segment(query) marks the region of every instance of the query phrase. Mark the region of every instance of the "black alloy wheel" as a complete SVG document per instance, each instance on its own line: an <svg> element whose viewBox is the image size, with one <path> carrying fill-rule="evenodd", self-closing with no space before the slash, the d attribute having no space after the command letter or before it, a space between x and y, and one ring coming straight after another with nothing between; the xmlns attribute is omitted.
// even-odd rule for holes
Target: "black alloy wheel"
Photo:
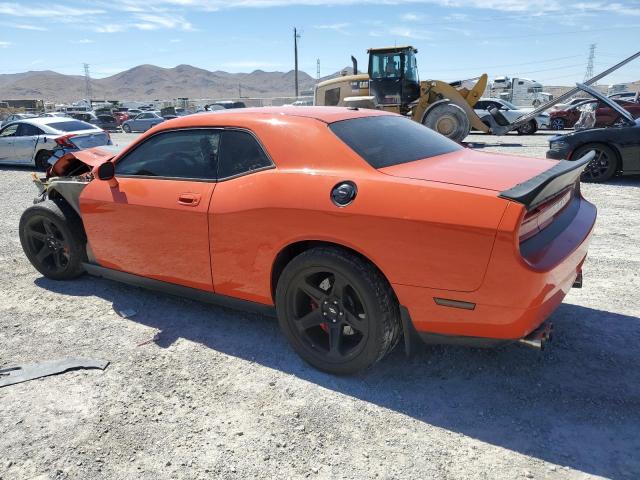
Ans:
<svg viewBox="0 0 640 480"><path fill-rule="evenodd" d="M363 260L348 252L332 248L313 248L296 257L287 265L279 280L276 295L276 302L281 328L298 354L306 361L320 370L338 374L353 373L368 367L378 361L396 345L400 334L399 309L389 285L375 268Z"/></svg>
<svg viewBox="0 0 640 480"><path fill-rule="evenodd" d="M574 153L573 158L578 159L584 155L591 151L595 151L595 157L586 167L582 174L581 179L586 182L601 183L610 180L616 173L618 162L618 158L615 152L609 147L603 144L595 144L581 147Z"/></svg>
<svg viewBox="0 0 640 480"><path fill-rule="evenodd" d="M23 214L20 220L19 230L20 240L25 254L34 267L47 278L62 280L74 278L83 273L82 262L86 260L85 241L81 221L75 212L66 204L57 205L51 199L28 208Z"/></svg>

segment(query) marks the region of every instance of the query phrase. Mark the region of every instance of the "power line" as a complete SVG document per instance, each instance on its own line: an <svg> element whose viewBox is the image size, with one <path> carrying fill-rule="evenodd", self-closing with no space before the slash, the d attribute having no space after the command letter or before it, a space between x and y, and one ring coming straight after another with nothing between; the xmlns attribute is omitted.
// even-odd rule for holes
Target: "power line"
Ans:
<svg viewBox="0 0 640 480"><path fill-rule="evenodd" d="M90 102L93 95L92 94L91 80L89 70L89 64L87 63L83 63L84 67L85 87L85 91L87 100Z"/></svg>
<svg viewBox="0 0 640 480"><path fill-rule="evenodd" d="M588 61L588 62L584 78L585 81L593 77L594 62L595 58L595 54L596 44L593 42L590 46Z"/></svg>

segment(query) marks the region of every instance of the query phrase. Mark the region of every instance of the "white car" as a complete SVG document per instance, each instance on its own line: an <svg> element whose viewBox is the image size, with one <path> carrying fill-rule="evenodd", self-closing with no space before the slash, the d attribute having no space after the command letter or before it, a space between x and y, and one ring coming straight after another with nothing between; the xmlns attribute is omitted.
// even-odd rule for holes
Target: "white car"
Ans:
<svg viewBox="0 0 640 480"><path fill-rule="evenodd" d="M56 161L62 154L72 151L111 144L110 134L95 126L78 120L62 117L36 117L17 121L4 125L0 130L0 163L17 165L34 166L41 170L46 170L50 164L49 160L55 153Z"/></svg>
<svg viewBox="0 0 640 480"><path fill-rule="evenodd" d="M488 109L497 108L502 115L511 123L515 122L519 118L533 111L533 107L518 107L506 100L495 98L481 98L474 106L475 113L482 119L491 115ZM528 135L535 133L540 127L549 128L550 122L550 117L548 113L544 112L537 115L534 119L518 128L517 131L519 134Z"/></svg>

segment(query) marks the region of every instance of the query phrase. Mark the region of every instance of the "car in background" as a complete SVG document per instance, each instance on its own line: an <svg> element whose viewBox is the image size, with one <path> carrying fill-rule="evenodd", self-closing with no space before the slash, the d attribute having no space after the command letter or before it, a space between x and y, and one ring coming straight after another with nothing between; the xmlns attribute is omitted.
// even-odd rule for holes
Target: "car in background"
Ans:
<svg viewBox="0 0 640 480"><path fill-rule="evenodd" d="M130 116L128 112L122 111L113 111L112 114L116 120L118 126L121 126L124 121L129 120Z"/></svg>
<svg viewBox="0 0 640 480"><path fill-rule="evenodd" d="M156 112L142 112L133 118L122 123L122 129L125 133L138 132L144 132L166 120Z"/></svg>
<svg viewBox="0 0 640 480"><path fill-rule="evenodd" d="M106 114L98 114L96 119L90 122L91 123L107 131L119 131L120 125L114 115Z"/></svg>
<svg viewBox="0 0 640 480"><path fill-rule="evenodd" d="M613 99L618 99L625 100L638 103L638 102L640 98L640 91L636 92L624 92L613 94L608 96L608 98Z"/></svg>
<svg viewBox="0 0 640 480"><path fill-rule="evenodd" d="M474 105L474 111L482 120L491 115L488 109L497 109L511 124L519 118L533 111L532 107L518 107L510 102L499 98L482 98ZM549 128L549 114L545 113L540 113L536 117L520 127L516 130L518 134L525 135L534 134L540 128ZM485 121L484 123L490 124Z"/></svg>
<svg viewBox="0 0 640 480"><path fill-rule="evenodd" d="M591 100L593 100L592 98L582 97L575 97L577 98L573 98L569 101L564 103L558 103L551 107L551 111L556 110L563 110L571 107L578 104Z"/></svg>
<svg viewBox="0 0 640 480"><path fill-rule="evenodd" d="M212 105L217 105L227 109L246 108L246 104L244 102L240 101L218 101L211 104Z"/></svg>
<svg viewBox="0 0 640 480"><path fill-rule="evenodd" d="M606 103L601 99L608 98L602 95L600 99L591 99L577 104L565 109L550 111L551 123L551 129L560 130L573 127L579 119L582 113L582 108L595 108L595 127L598 128L614 125L620 119L620 115L617 109L613 109L610 104L615 103L631 114L635 118L640 117L640 104L623 100L613 99Z"/></svg>
<svg viewBox="0 0 640 480"><path fill-rule="evenodd" d="M38 115L32 114L22 113L18 113L16 114L12 114L7 117L4 121L0 121L0 128L2 125L6 125L12 122L19 120L36 117Z"/></svg>
<svg viewBox="0 0 640 480"><path fill-rule="evenodd" d="M549 149L546 154L547 158L559 160L576 160L591 151L595 151L595 158L587 166L582 175L583 180L593 182L605 182L618 173L625 174L640 174L640 118L635 118L630 112L617 102L596 92L600 101L619 114L620 122L611 127L586 129L552 137L549 140Z"/></svg>
<svg viewBox="0 0 640 480"><path fill-rule="evenodd" d="M65 112L46 112L48 113L43 113L37 116L40 116L38 117L57 118L72 118L70 115Z"/></svg>
<svg viewBox="0 0 640 480"><path fill-rule="evenodd" d="M143 113L143 110L134 108L132 109L128 109L128 111L127 111L131 118L132 118L141 113Z"/></svg>
<svg viewBox="0 0 640 480"><path fill-rule="evenodd" d="M418 335L426 341L489 346L515 342L542 347L550 332L549 317L581 275L596 217L596 207L582 197L578 176L593 156L573 162L484 153L465 148L432 130L398 114L378 110L331 107L277 107L193 115L166 123L117 152L105 146L65 156L50 169L42 201L26 209L20 218L19 235L26 257L47 279L68 280L87 273L203 300L276 314L283 333L297 353L315 368L337 374L350 374L369 367L391 352L404 335L406 342ZM65 188L71 180L78 188Z"/></svg>
<svg viewBox="0 0 640 480"><path fill-rule="evenodd" d="M111 140L108 133L92 124L73 119L61 117L36 117L15 121L5 126L0 129L0 163L34 166L40 170L47 170L51 160L56 160L66 153L98 146L111 145Z"/></svg>

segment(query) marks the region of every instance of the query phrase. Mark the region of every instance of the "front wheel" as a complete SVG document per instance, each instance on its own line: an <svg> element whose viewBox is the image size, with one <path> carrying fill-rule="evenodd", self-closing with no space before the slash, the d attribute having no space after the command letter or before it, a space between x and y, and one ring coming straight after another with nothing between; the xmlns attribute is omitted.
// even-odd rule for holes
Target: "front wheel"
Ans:
<svg viewBox="0 0 640 480"><path fill-rule="evenodd" d="M281 329L297 353L307 362L320 370L336 374L351 374L369 367L381 359L395 347L400 336L400 317L398 304L389 284L375 267L353 254L337 248L321 247L311 249L295 257L285 268L278 282L276 293L276 305Z"/></svg>
<svg viewBox="0 0 640 480"><path fill-rule="evenodd" d="M122 126L122 130L126 133L131 133L132 131L131 127L127 124L125 124Z"/></svg>
<svg viewBox="0 0 640 480"><path fill-rule="evenodd" d="M86 260L84 235L81 222L77 214L67 204L57 204L49 199L26 209L21 217L19 225L19 234L22 247L27 257L34 267L47 278L58 280L65 280L75 278L83 273L82 262Z"/></svg>
<svg viewBox="0 0 640 480"><path fill-rule="evenodd" d="M422 123L429 128L459 143L463 141L470 132L470 121L464 109L457 105L452 103L439 103L432 106L426 113Z"/></svg>
<svg viewBox="0 0 640 480"><path fill-rule="evenodd" d="M551 121L550 126L551 124L551 129L556 130L563 130L565 127L565 123L564 119L560 118L553 118Z"/></svg>
<svg viewBox="0 0 640 480"><path fill-rule="evenodd" d="M572 159L578 159L592 150L595 151L595 157L586 167L582 174L581 179L586 182L600 183L610 180L616 173L618 165L618 157L615 151L607 145L601 144L590 144L578 148L572 156Z"/></svg>

